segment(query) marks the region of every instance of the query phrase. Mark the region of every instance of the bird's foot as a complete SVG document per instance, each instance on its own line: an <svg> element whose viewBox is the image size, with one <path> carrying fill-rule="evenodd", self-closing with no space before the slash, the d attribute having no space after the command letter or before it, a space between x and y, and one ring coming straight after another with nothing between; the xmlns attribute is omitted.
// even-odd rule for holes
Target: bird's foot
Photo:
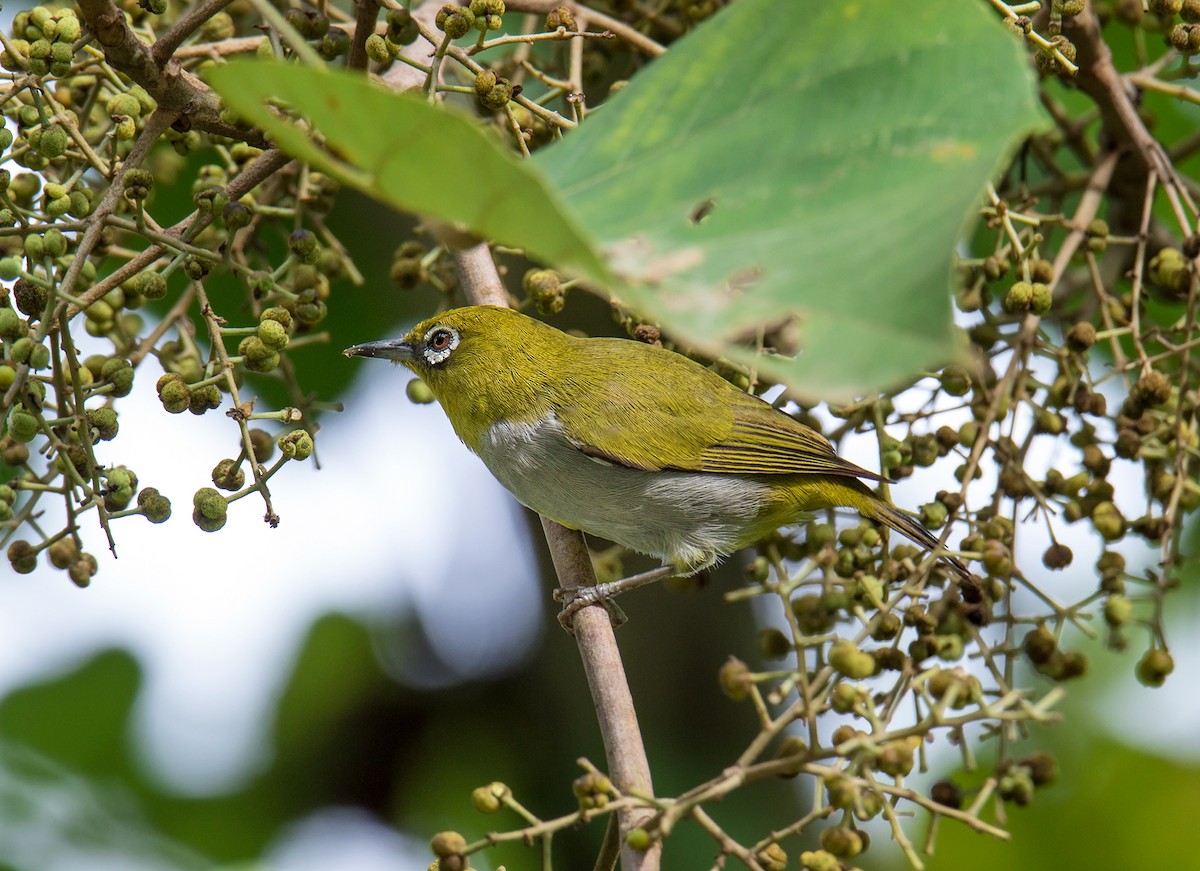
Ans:
<svg viewBox="0 0 1200 871"><path fill-rule="evenodd" d="M671 566L662 566L617 581L569 590L556 589L554 593L554 599L564 605L558 617L560 623L569 633L574 634L573 623L575 614L584 607L595 604L601 604L608 612L614 627L620 626L628 619L622 610L613 600L617 595L664 579L678 574L678 570Z"/></svg>

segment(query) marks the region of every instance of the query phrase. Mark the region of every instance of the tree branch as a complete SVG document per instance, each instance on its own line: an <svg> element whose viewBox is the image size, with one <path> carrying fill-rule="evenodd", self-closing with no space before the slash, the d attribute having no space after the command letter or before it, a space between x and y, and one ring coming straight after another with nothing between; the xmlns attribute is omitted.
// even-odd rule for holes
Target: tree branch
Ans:
<svg viewBox="0 0 1200 871"><path fill-rule="evenodd" d="M616 787L624 793L653 795L652 779L632 699L609 614L601 603L582 607L574 616L573 628L593 699L605 748L609 775ZM597 584L583 535L542 517L547 543L561 588L566 592ZM473 304L508 305L507 296L486 243L477 243L453 251L466 298ZM651 810L629 808L619 812L622 871L656 871L660 867L661 842L657 841L646 851L635 850L624 842L624 836L651 816Z"/></svg>
<svg viewBox="0 0 1200 871"><path fill-rule="evenodd" d="M356 18L351 47L347 59L347 68L353 70L366 70L368 66L368 58L365 47L366 41L370 35L374 33L378 17L379 5L378 0L355 0Z"/></svg>
<svg viewBox="0 0 1200 871"><path fill-rule="evenodd" d="M220 119L220 101L200 80L188 73L173 58L160 63L151 48L136 35L127 22L123 13L109 0L80 0L79 7L84 20L102 47L109 64L144 88L164 110L177 113L195 129L247 142L260 147L267 145L260 132L236 127Z"/></svg>
<svg viewBox="0 0 1200 871"><path fill-rule="evenodd" d="M230 4L234 0L206 0L208 1L185 13L174 25L157 39L151 48L152 59L161 69L174 55L176 50L183 41L217 13Z"/></svg>

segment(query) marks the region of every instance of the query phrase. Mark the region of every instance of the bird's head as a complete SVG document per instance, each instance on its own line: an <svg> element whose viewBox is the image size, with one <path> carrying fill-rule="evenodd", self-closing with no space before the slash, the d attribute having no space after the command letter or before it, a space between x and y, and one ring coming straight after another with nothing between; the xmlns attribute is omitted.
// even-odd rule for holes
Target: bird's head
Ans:
<svg viewBox="0 0 1200 871"><path fill-rule="evenodd" d="M403 338L364 343L344 350L347 356L383 358L402 364L425 381L461 434L501 419L512 419L529 411L524 407L535 401L540 387L568 336L552 327L507 308L488 306L475 306L449 310L416 325Z"/></svg>

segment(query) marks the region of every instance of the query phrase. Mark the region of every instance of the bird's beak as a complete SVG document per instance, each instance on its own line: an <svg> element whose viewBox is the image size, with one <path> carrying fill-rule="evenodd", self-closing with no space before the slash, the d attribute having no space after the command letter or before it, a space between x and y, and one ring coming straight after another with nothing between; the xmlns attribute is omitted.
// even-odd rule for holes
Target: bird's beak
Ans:
<svg viewBox="0 0 1200 871"><path fill-rule="evenodd" d="M344 354L349 357L365 357L380 358L402 363L414 360L414 351L411 345L400 339L393 339L366 343L353 346L344 350Z"/></svg>

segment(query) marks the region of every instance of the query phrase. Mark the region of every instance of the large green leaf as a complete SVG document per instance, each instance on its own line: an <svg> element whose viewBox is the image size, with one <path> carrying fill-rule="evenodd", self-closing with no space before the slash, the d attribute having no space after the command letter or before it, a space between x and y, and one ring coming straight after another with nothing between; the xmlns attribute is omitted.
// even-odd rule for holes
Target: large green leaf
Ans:
<svg viewBox="0 0 1200 871"><path fill-rule="evenodd" d="M282 150L399 209L459 223L489 239L527 248L533 255L603 283L608 280L607 270L574 216L562 204L556 193L530 164L519 160L477 123L460 112L433 105L415 95L392 92L348 72L255 60L239 60L207 70L205 78L239 116L266 130ZM271 107L279 101L286 104L320 133L328 148L322 147L307 126L288 119Z"/></svg>
<svg viewBox="0 0 1200 871"><path fill-rule="evenodd" d="M1039 117L1023 49L983 4L939 0L917 5L738 0L652 64L577 130L524 164L511 157L473 121L408 95L392 93L351 75L287 65L238 61L205 74L237 113L266 129L285 150L399 208L460 222L482 236L526 249L539 259L589 278L681 339L709 351L752 360L741 342L762 330L794 356L764 356L753 363L803 393L826 396L871 391L954 356L948 283L950 253L985 182ZM278 116L267 103L282 100L314 126L329 148L320 147L308 129Z"/></svg>
<svg viewBox="0 0 1200 871"><path fill-rule="evenodd" d="M951 251L985 183L1039 117L1024 51L985 4L955 0L909 3L737 1L648 67L578 130L536 155L535 161L557 185L631 287L619 292L625 302L664 323L675 335L719 352L732 339L787 325L801 352L793 358L771 358L761 367L808 394L852 393L881 387L950 358L954 354L948 287ZM697 224L691 217L707 207L712 211Z"/></svg>

